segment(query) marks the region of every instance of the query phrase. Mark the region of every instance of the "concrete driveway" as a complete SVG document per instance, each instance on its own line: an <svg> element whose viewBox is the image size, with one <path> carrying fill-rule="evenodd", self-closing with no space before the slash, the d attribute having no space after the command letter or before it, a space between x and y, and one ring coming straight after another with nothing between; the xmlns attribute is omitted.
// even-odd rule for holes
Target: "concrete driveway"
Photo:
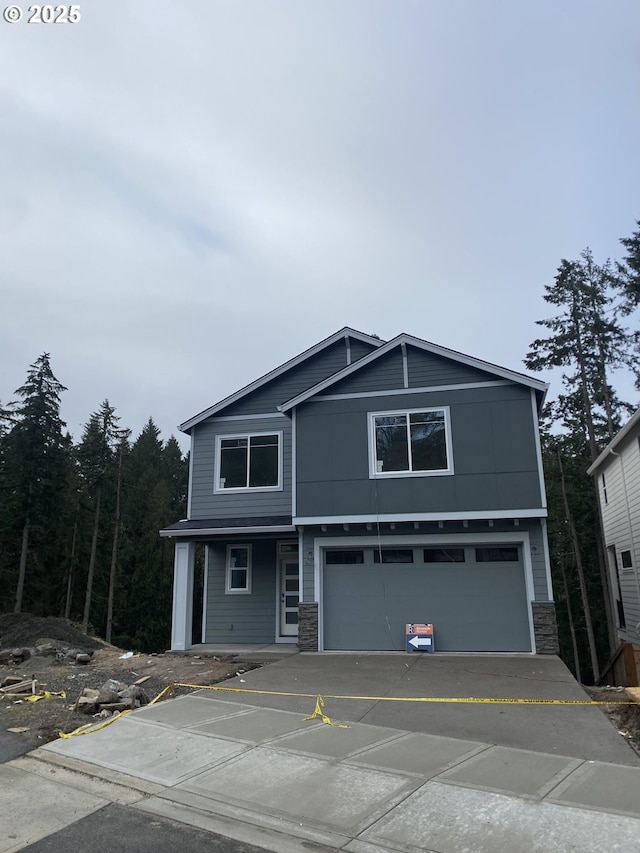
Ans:
<svg viewBox="0 0 640 853"><path fill-rule="evenodd" d="M584 700L586 696L558 659L522 657L363 655L296 655L224 683L248 692L202 690L138 710L89 735L55 741L29 755L0 766L0 811L7 817L0 853L11 853L49 835L55 850L57 840L91 835L91 828L112 813L114 803L152 821L170 820L280 853L345 850L351 853L435 853L564 853L568 850L599 853L604 849L637 853L640 834L640 761L596 706L522 705L385 701L382 697L477 697ZM317 693L326 696L325 710L334 723L349 721L345 729L303 719L313 712ZM150 834L141 850L150 850L156 839ZM330 698L344 695L376 698Z"/></svg>
<svg viewBox="0 0 640 853"><path fill-rule="evenodd" d="M640 766L640 757L618 733L598 706L583 705L525 705L434 703L333 699L328 696L429 697L455 697L544 699L589 701L589 697L559 658L552 656L511 655L507 656L403 654L321 654L295 655L225 682L225 686L268 691L286 691L324 695L326 712L332 720L359 722L405 730L593 760ZM284 710L312 713L314 701L303 697L220 693L217 698Z"/></svg>

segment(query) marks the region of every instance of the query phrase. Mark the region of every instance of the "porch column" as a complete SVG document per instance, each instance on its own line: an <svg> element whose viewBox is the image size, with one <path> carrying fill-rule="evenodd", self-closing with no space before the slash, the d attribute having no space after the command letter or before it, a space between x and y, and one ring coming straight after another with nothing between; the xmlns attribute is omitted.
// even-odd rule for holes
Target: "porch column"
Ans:
<svg viewBox="0 0 640 853"><path fill-rule="evenodd" d="M194 569L194 544L190 542L182 542L176 541L175 547L171 642L171 650L182 651L189 649L192 644L192 621L193 599Z"/></svg>

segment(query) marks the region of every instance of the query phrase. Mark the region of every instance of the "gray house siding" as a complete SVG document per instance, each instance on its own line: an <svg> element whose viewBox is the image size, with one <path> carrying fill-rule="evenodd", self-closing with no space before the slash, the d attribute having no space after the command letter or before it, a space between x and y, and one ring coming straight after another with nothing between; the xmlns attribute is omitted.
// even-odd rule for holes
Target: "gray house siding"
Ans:
<svg viewBox="0 0 640 853"><path fill-rule="evenodd" d="M403 363L401 351L399 347L376 359L372 364L364 366L350 376L332 385L323 393L332 394L359 393L403 388Z"/></svg>
<svg viewBox="0 0 640 853"><path fill-rule="evenodd" d="M194 428L193 459L193 468L191 490L191 519L275 516L290 515L292 507L292 453L291 420L284 416L268 416L258 419L217 420L210 418ZM278 491L229 493L214 493L216 436L269 431L283 432L283 489Z"/></svg>
<svg viewBox="0 0 640 853"><path fill-rule="evenodd" d="M423 387L473 382L496 381L496 376L483 371L419 349L415 347L407 347L408 377L409 387Z"/></svg>
<svg viewBox="0 0 640 853"><path fill-rule="evenodd" d="M223 415L228 416L273 412L278 406L344 368L347 366L347 351L346 344L343 340L336 343L258 389L224 410ZM351 357L352 363L375 348L365 343L351 339Z"/></svg>
<svg viewBox="0 0 640 853"><path fill-rule="evenodd" d="M533 416L529 389L514 384L443 392L307 402L297 408L297 517L317 517L412 513L433 513L519 510L542 507ZM454 475L369 479L367 412L412 408L450 406Z"/></svg>
<svg viewBox="0 0 640 853"><path fill-rule="evenodd" d="M235 544L235 540L230 539L223 543L208 544L208 566L205 632L204 643L273 643L275 636L276 614L276 544L275 540L252 541L252 590L250 594L225 594L226 544Z"/></svg>

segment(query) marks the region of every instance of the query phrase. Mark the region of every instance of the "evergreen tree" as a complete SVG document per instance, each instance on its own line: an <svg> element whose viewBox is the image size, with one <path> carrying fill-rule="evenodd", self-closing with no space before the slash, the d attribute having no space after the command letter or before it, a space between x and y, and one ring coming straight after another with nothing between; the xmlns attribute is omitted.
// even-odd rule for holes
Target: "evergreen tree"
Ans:
<svg viewBox="0 0 640 853"><path fill-rule="evenodd" d="M69 444L62 432L64 425L60 416L60 397L65 388L53 374L48 353L44 353L29 367L26 382L14 392L20 399L12 409L13 426L3 437L0 458L2 469L2 502L5 509L2 537L7 542L15 583L14 612L22 612L28 578L30 588L26 596L33 608L41 610L48 605L42 598L51 587L51 571L55 571L61 534L61 487L65 479Z"/></svg>
<svg viewBox="0 0 640 853"><path fill-rule="evenodd" d="M640 219L635 224L639 227L631 236L620 240L627 253L622 262L617 266L621 276L620 289L623 296L622 310L628 314L640 306Z"/></svg>

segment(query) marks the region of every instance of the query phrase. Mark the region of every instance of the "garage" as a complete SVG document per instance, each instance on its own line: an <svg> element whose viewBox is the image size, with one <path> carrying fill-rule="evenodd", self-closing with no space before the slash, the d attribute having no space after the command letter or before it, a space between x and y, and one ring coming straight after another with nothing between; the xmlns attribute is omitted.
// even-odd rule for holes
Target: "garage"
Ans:
<svg viewBox="0 0 640 853"><path fill-rule="evenodd" d="M325 548L323 559L323 629L325 650L405 651L405 626L407 622L433 623L436 652L531 652L530 613L521 544L439 545L435 547L426 543L420 546Z"/></svg>

